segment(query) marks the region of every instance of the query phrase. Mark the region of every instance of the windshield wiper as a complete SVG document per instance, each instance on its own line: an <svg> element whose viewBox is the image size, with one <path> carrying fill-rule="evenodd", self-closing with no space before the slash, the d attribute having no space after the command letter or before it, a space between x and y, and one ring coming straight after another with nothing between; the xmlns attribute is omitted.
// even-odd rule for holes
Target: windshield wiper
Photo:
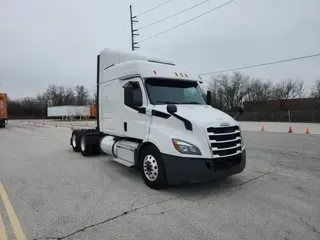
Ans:
<svg viewBox="0 0 320 240"><path fill-rule="evenodd" d="M202 104L198 102L182 102L184 103L179 103L182 104Z"/></svg>
<svg viewBox="0 0 320 240"><path fill-rule="evenodd" d="M160 103L169 104L177 104L179 103L168 101L156 101L156 103Z"/></svg>
<svg viewBox="0 0 320 240"><path fill-rule="evenodd" d="M156 101L156 103L172 104L202 104L198 102L178 102L164 101Z"/></svg>

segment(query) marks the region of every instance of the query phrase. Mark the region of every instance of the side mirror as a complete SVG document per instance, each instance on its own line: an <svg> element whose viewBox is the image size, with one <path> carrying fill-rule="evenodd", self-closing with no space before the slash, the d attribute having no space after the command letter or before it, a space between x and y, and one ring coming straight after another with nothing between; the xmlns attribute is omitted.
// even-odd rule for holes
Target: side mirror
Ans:
<svg viewBox="0 0 320 240"><path fill-rule="evenodd" d="M207 91L207 102L206 100L207 105L211 105L212 101L212 92L211 91Z"/></svg>
<svg viewBox="0 0 320 240"><path fill-rule="evenodd" d="M233 118L235 119L237 119L235 120L239 119L240 115L244 112L244 107L242 106L239 106L235 107L235 111L236 109L238 112L238 114Z"/></svg>
<svg viewBox="0 0 320 240"><path fill-rule="evenodd" d="M173 114L177 112L177 106L173 104L169 104L168 106L167 104L167 112L171 114Z"/></svg>
<svg viewBox="0 0 320 240"><path fill-rule="evenodd" d="M133 88L132 84L128 83L125 87L124 85L124 101L125 105L129 106L133 106L134 105L134 101Z"/></svg>
<svg viewBox="0 0 320 240"><path fill-rule="evenodd" d="M238 106L236 107L239 113L242 114L244 111L244 107L242 106Z"/></svg>

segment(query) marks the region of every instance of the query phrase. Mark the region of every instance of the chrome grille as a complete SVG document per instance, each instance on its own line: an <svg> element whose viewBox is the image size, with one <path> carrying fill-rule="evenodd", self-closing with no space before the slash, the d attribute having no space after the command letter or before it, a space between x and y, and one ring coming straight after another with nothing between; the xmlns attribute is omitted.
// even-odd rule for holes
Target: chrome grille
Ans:
<svg viewBox="0 0 320 240"><path fill-rule="evenodd" d="M238 126L235 126L231 127L221 127L217 128L211 127L207 128L207 132L210 140L211 147L212 153L213 151L214 158L219 158L232 156L241 153L241 141L242 141L239 127Z"/></svg>

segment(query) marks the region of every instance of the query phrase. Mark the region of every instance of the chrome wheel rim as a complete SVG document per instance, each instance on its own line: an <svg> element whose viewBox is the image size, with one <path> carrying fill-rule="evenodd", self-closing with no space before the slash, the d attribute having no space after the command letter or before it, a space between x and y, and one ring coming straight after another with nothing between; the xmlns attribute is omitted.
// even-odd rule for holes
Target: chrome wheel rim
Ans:
<svg viewBox="0 0 320 240"><path fill-rule="evenodd" d="M76 147L76 136L77 135L73 134L72 139L72 143L73 147Z"/></svg>
<svg viewBox="0 0 320 240"><path fill-rule="evenodd" d="M147 155L144 159L143 163L143 167L144 173L146 177L149 181L155 181L157 179L158 175L158 165L156 159L151 155Z"/></svg>
<svg viewBox="0 0 320 240"><path fill-rule="evenodd" d="M85 151L86 148L85 139L83 136L81 139L81 144L80 144L81 146L81 150L84 151Z"/></svg>

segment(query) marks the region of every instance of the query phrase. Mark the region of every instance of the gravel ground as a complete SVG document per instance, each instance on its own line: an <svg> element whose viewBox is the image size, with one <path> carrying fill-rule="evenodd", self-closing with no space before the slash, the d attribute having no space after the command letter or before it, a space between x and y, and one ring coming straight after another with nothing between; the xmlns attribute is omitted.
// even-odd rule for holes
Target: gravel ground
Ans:
<svg viewBox="0 0 320 240"><path fill-rule="evenodd" d="M168 239L173 240L198 239L320 239L320 135L314 135L261 132L244 132L247 149L247 166L244 172L226 179L206 184L195 184L170 188L160 191L151 190L143 182L138 172L115 163L106 155L84 158L81 154L73 152L69 142L71 132L69 126L59 127L16 121L11 121L5 129L0 129L0 179L3 184L28 239L135 239L139 240L150 239ZM11 240L13 235L1 201L0 211Z"/></svg>

